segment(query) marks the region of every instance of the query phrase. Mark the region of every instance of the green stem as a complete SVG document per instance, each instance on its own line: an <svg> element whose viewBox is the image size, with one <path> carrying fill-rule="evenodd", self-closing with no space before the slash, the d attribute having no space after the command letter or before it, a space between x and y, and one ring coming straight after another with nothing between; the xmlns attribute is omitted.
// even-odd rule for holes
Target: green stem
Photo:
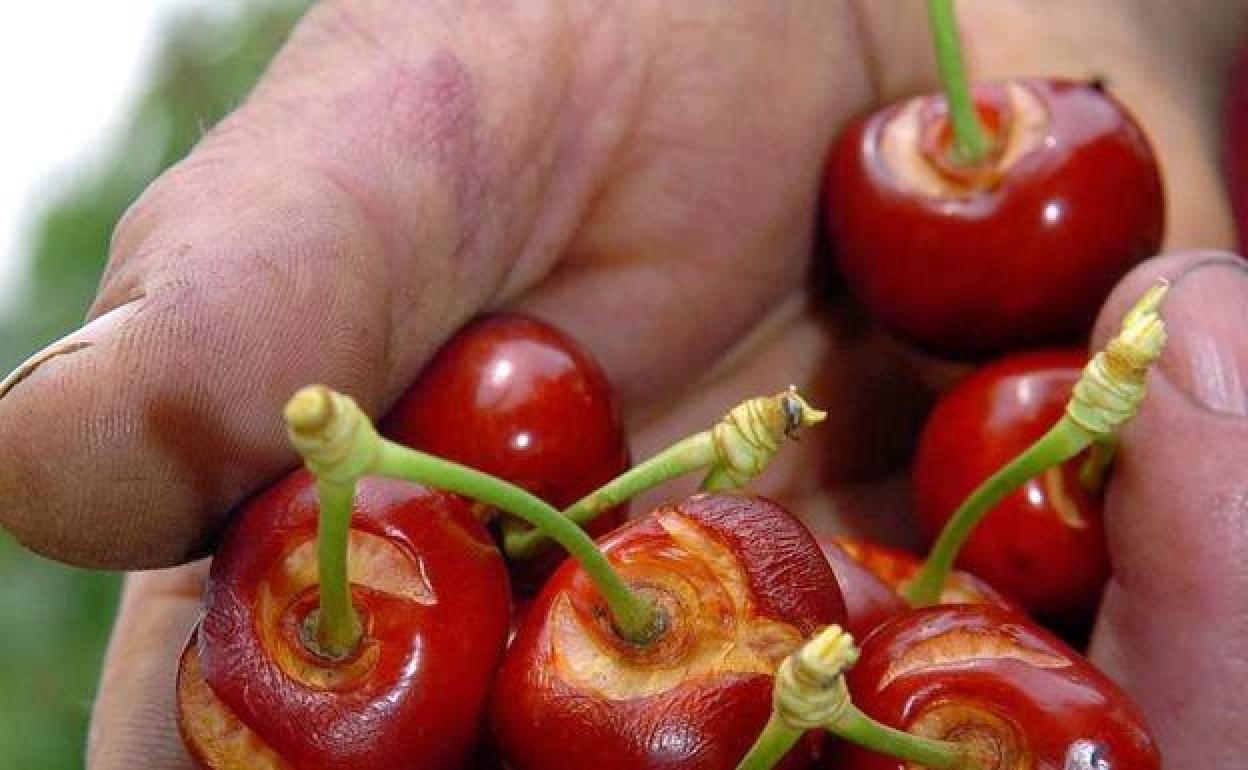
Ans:
<svg viewBox="0 0 1248 770"><path fill-rule="evenodd" d="M991 148L991 141L975 108L967 81L955 14L952 0L928 0L928 13L940 78L944 87L953 133L953 160L959 164L972 165L982 160Z"/></svg>
<svg viewBox="0 0 1248 770"><path fill-rule="evenodd" d="M351 600L347 566L348 539L355 489L355 482L343 483L317 478L316 484L320 506L318 529L318 559L319 605L316 622L315 639L321 653L331 658L339 658L350 654L358 644L362 631L361 622Z"/></svg>
<svg viewBox="0 0 1248 770"><path fill-rule="evenodd" d="M870 718L850 702L833 725L828 725L827 729L842 738L865 748L890 756L916 763L934 770L982 770L981 764L970 755L964 745L951 741L936 740L919 736L887 726Z"/></svg>
<svg viewBox="0 0 1248 770"><path fill-rule="evenodd" d="M544 531L576 559L596 585L606 601L617 631L625 638L637 644L649 643L661 629L661 618L655 605L632 590L610 564L606 557L578 525L546 503L521 488L474 469L383 440L380 452L371 473L423 484L454 492L484 503L521 518Z"/></svg>
<svg viewBox="0 0 1248 770"><path fill-rule="evenodd" d="M804 732L789 725L773 711L769 720L749 751L737 766L736 770L771 770L780 760L797 742Z"/></svg>
<svg viewBox="0 0 1248 770"><path fill-rule="evenodd" d="M714 463L715 459L710 431L704 431L682 440L629 470L580 500L563 512L563 516L577 525L586 525L603 512L645 491L686 473L706 467ZM547 536L541 529L511 528L504 533L504 548L508 556L514 559L524 559L534 556L547 541Z"/></svg>
<svg viewBox="0 0 1248 770"><path fill-rule="evenodd" d="M912 605L921 607L938 603L944 586L958 552L979 521L1007 495L1038 474L1071 458L1087 447L1092 441L1092 435L1065 415L1044 436L979 486L963 503L945 525L922 568L902 593Z"/></svg>
<svg viewBox="0 0 1248 770"><path fill-rule="evenodd" d="M699 486L700 491L707 492L713 492L733 489L738 486L726 469L720 466L715 466L710 468L707 474Z"/></svg>
<svg viewBox="0 0 1248 770"><path fill-rule="evenodd" d="M1094 494L1099 493L1103 488L1106 475L1113 461L1117 448L1117 443L1113 441L1100 441L1093 443L1086 458L1080 467L1078 477L1081 485L1085 491Z"/></svg>

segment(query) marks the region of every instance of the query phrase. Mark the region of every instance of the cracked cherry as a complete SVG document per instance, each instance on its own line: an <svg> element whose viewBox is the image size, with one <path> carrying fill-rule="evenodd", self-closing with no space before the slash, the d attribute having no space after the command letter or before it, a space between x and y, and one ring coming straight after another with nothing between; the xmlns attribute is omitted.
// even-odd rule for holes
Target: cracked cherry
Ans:
<svg viewBox="0 0 1248 770"><path fill-rule="evenodd" d="M1140 712L1123 691L1075 651L1025 617L989 604L932 607L911 611L884 624L862 642L860 658L845 677L855 704L867 715L887 725L928 738L968 743L984 768L1051 770L1067 768L1067 756L1093 746L1109 767L1154 770L1160 767L1159 752ZM841 770L906 770L916 765L844 743L837 744L825 767Z"/></svg>
<svg viewBox="0 0 1248 770"><path fill-rule="evenodd" d="M523 487L561 510L626 470L630 464L626 436L607 377L589 353L565 333L538 319L512 314L479 317L461 329L437 353L382 425L385 433L404 444L478 469ZM588 528L594 536L611 530L624 519L626 505L598 516Z"/></svg>
<svg viewBox="0 0 1248 770"><path fill-rule="evenodd" d="M1130 114L1098 84L1055 79L1023 79L976 84L972 89L975 107L992 140L992 151L977 163L959 164L950 157L953 134L943 96L921 96L884 109L852 123L833 146L825 173L825 219L831 247L850 288L870 313L900 335L928 349L955 356L979 356L1026 346L1074 340L1086 333L1108 292L1133 265L1158 251L1163 231L1164 199L1157 163L1145 136Z"/></svg>
<svg viewBox="0 0 1248 770"><path fill-rule="evenodd" d="M1078 628L1092 617L1110 570L1102 519L1099 479L1080 480L1087 452L1045 471L1008 496L985 516L961 550L955 563L1014 598L1034 614ZM987 478L1045 433L1061 416L1088 356L1082 350L1048 350L1014 354L984 366L957 384L939 400L922 433L913 468L915 508L921 529L933 539L963 499Z"/></svg>
<svg viewBox="0 0 1248 770"><path fill-rule="evenodd" d="M614 631L600 597L579 565L569 560L548 581L525 618L496 678L491 707L493 732L506 764L516 770L652 769L733 770L771 713L771 688L777 665L813 632L830 623L844 623L845 610L836 581L811 534L791 514L770 501L742 494L716 494L695 496L631 521L600 541L600 546L625 579L659 606L663 621L654 638L642 643L625 641ZM780 766L794 769L809 766L816 742L795 746Z"/></svg>
<svg viewBox="0 0 1248 770"><path fill-rule="evenodd" d="M215 557L206 590L205 615L181 657L177 684L179 725L188 748L203 766L217 770L243 767L279 770L317 770L348 767L405 770L461 767L472 753L492 677L505 644L509 618L508 576L499 551L465 498L407 483L373 478L360 481L347 541L352 599L364 630L352 653L337 659L320 654L309 637L311 615L318 607L317 529L318 503L313 477L300 470L255 499L239 515Z"/></svg>

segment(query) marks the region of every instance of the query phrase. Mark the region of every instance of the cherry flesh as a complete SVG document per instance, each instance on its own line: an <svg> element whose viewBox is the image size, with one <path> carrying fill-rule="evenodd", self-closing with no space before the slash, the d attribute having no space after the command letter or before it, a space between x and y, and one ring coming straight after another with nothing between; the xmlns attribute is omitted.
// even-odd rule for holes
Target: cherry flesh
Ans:
<svg viewBox="0 0 1248 770"><path fill-rule="evenodd" d="M915 507L921 529L933 539L960 503L984 480L1040 437L1060 418L1088 356L1081 350L1049 350L1013 354L979 369L948 391L936 405L921 435L913 470ZM1078 475L1087 455L1080 455L1039 475L1011 494L985 516L963 546L956 563L1015 599L1034 614L1077 630L1092 617L1110 570L1099 493L1086 490Z"/></svg>
<svg viewBox="0 0 1248 770"><path fill-rule="evenodd" d="M491 709L495 738L508 765L516 770L630 769L734 770L769 717L774 673L780 662L818 628L845 621L845 608L834 577L806 528L778 504L742 494L699 495L628 523L602 540L600 545L627 580L656 600L665 621L654 641L641 645L623 641L613 629L597 592L577 564L565 561L539 594L506 655L495 684ZM815 744L804 742L787 754L780 768L808 767Z"/></svg>
<svg viewBox="0 0 1248 770"><path fill-rule="evenodd" d="M461 767L472 753L492 676L505 645L509 619L509 587L501 555L465 499L407 483L371 478L359 482L348 545L352 595L365 632L353 655L334 660L318 653L308 623L317 606L316 534L318 503L313 477L300 470L268 490L243 509L215 557L206 591L205 616L182 656L178 682L179 722L188 749L208 768L262 767L309 770L349 767L414 770Z"/></svg>
<svg viewBox="0 0 1248 770"><path fill-rule="evenodd" d="M943 96L924 96L888 107L851 124L832 149L825 175L825 218L831 248L851 289L868 310L894 332L928 349L953 356L979 356L1025 346L1075 340L1086 333L1108 292L1133 265L1157 252L1163 232L1164 198L1156 160L1142 131L1128 112L1099 85L1054 79L1029 79L977 84L972 91L977 110L995 138L994 153L976 165L959 167L950 160L951 133Z"/></svg>
<svg viewBox="0 0 1248 770"><path fill-rule="evenodd" d="M440 349L383 424L383 432L401 443L480 470L523 487L560 510L567 507L630 467L626 436L607 377L591 355L565 333L537 319L516 315L491 315L471 321ZM599 515L586 529L595 536L612 530L624 520L626 505ZM543 564L523 571L527 583L547 573L561 557L553 548Z"/></svg>

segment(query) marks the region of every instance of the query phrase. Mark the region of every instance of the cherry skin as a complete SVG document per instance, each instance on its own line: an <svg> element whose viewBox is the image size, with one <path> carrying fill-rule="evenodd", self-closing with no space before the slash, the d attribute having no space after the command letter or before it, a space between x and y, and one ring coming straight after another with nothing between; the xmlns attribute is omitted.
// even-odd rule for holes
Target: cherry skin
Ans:
<svg viewBox="0 0 1248 770"><path fill-rule="evenodd" d="M984 480L1045 433L1061 416L1088 356L1080 350L1050 350L1013 354L977 370L946 393L936 405L922 433L913 468L915 507L921 529L933 539L959 504ZM1019 601L1029 612L1077 629L1092 617L1110 570L1099 495L1085 490L1078 474L1086 456L1080 455L1039 475L1011 494L986 515L961 549L956 563Z"/></svg>
<svg viewBox="0 0 1248 770"><path fill-rule="evenodd" d="M772 502L742 494L695 495L627 523L599 543L626 581L655 600L664 619L656 638L642 645L624 641L614 630L599 595L577 563L568 560L550 578L525 617L495 681L491 709L492 731L508 767L518 770L734 770L770 716L774 674L781 661L815 631L831 623L845 623L845 608L833 575L808 530L789 513ZM779 767L792 770L810 766L818 735L788 752Z"/></svg>
<svg viewBox="0 0 1248 770"><path fill-rule="evenodd" d="M242 767L303 770L357 767L381 770L435 770L463 766L472 753L492 676L505 646L509 617L509 590L505 564L486 530L462 497L401 482L367 477L359 483L348 544L352 598L362 620L363 636L354 654L338 660L322 656L309 641L309 616L317 607L316 528L319 508L313 477L301 470L270 488L241 511L216 554L206 589L204 619L181 657L178 684L179 725L188 748L207 769L224 770Z"/></svg>
<svg viewBox="0 0 1248 770"><path fill-rule="evenodd" d="M1226 98L1224 141L1224 154L1229 196L1241 255L1248 244L1248 39L1238 53L1230 75L1229 91Z"/></svg>
<svg viewBox="0 0 1248 770"><path fill-rule="evenodd" d="M929 738L964 742L976 748L983 767L998 770L1063 770L1067 754L1075 742L1094 741L1111 767L1156 770L1161 767L1157 747L1138 709L1118 687L1072 649L1024 616L988 604L939 606L910 611L887 622L861 643L860 659L848 673L847 681L854 703L869 716L889 726ZM908 770L913 764L838 741L823 767L839 770Z"/></svg>
<svg viewBox="0 0 1248 770"><path fill-rule="evenodd" d="M442 347L384 422L382 431L400 443L479 469L523 487L557 508L564 509L630 467L626 436L606 375L589 353L567 335L538 319L509 314L481 317L467 324ZM594 536L613 530L625 517L626 505L599 515L587 529ZM552 548L543 565L524 572L530 577L550 570L561 556Z"/></svg>
<svg viewBox="0 0 1248 770"><path fill-rule="evenodd" d="M1086 333L1108 292L1133 265L1158 251L1163 231L1164 199L1157 163L1143 132L1125 109L1097 85L1049 78L977 84L972 90L976 107L995 139L993 154L978 164L961 168L948 159L952 137L942 96L924 96L888 107L851 124L832 148L825 174L825 217L830 246L851 289L871 313L898 334L930 350L956 356L980 356L1009 349L1072 340Z"/></svg>
<svg viewBox="0 0 1248 770"><path fill-rule="evenodd" d="M921 560L910 552L847 536L819 537L819 545L835 574L847 607L847 621L844 627L858 638L864 637L885 621L910 609L902 592L923 566ZM990 604L1010 610L1021 611L1020 607L983 580L967 572L952 570L940 595L940 604Z"/></svg>

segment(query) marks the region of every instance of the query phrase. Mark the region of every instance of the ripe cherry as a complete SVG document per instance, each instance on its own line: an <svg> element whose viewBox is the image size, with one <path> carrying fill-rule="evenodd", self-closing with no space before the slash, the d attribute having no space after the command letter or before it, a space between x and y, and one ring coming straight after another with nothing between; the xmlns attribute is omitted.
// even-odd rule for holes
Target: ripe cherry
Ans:
<svg viewBox="0 0 1248 770"><path fill-rule="evenodd" d="M319 596L317 552L318 499L312 477L301 470L265 492L240 513L215 557L206 592L205 617L181 657L178 680L179 724L188 747L205 767L220 770L242 767L315 769L349 767L406 770L460 767L471 753L492 676L506 641L509 593L503 559L469 503L461 497L402 482L371 478L360 482L348 538L352 601L362 620L362 636L352 652L339 658L323 654L310 635Z"/></svg>
<svg viewBox="0 0 1248 770"><path fill-rule="evenodd" d="M952 158L953 134L944 96L923 96L888 107L853 123L833 146L825 176L825 219L832 249L851 289L872 314L897 333L929 349L956 356L977 356L1025 346L1073 340L1086 333L1109 290L1134 264L1158 251L1163 231L1164 201L1158 166L1144 134L1129 113L1098 84L1054 79L1028 79L977 84L973 90L974 104L991 139L991 151L977 162L963 163Z"/></svg>
<svg viewBox="0 0 1248 770"><path fill-rule="evenodd" d="M983 768L1054 770L1102 765L1068 764L1068 760L1094 751L1113 768L1155 770L1161 766L1158 750L1140 712L1118 687L1067 645L1022 616L987 604L930 607L911 611L884 624L862 642L860 658L846 676L855 706L878 722L927 738L962 744ZM905 770L916 765L842 742L823 766L840 770Z"/></svg>
<svg viewBox="0 0 1248 770"><path fill-rule="evenodd" d="M640 643L625 641L612 627L598 595L578 563L566 561L547 583L527 614L498 674L492 698L492 721L498 745L508 765L516 770L630 769L733 770L770 713L772 680L777 664L820 626L844 622L845 608L832 573L807 529L779 505L743 494L709 494L666 506L625 525L599 542L602 549L627 581L658 604L663 621L655 637ZM805 745L793 750L783 767L807 767L813 746Z"/></svg>
<svg viewBox="0 0 1248 770"><path fill-rule="evenodd" d="M523 487L561 510L629 468L626 434L607 378L592 356L567 335L538 319L509 314L486 316L470 322L442 347L384 422L382 431L401 443L478 469ZM626 505L599 515L588 528L593 536L609 531L624 520ZM553 549L543 568L525 568L530 577L548 570L561 555Z"/></svg>
<svg viewBox="0 0 1248 770"><path fill-rule="evenodd" d="M1010 355L979 369L946 393L935 407L922 434L913 469L915 506L920 526L933 539L965 497L994 472L1039 438L1060 418L1088 356L1080 350L1048 350ZM1010 494L986 515L960 550L956 563L1017 600L1031 612L1078 627L1091 618L1110 570L1098 491L1084 485L1099 486L1099 479L1080 480L1087 453L1047 470Z"/></svg>

